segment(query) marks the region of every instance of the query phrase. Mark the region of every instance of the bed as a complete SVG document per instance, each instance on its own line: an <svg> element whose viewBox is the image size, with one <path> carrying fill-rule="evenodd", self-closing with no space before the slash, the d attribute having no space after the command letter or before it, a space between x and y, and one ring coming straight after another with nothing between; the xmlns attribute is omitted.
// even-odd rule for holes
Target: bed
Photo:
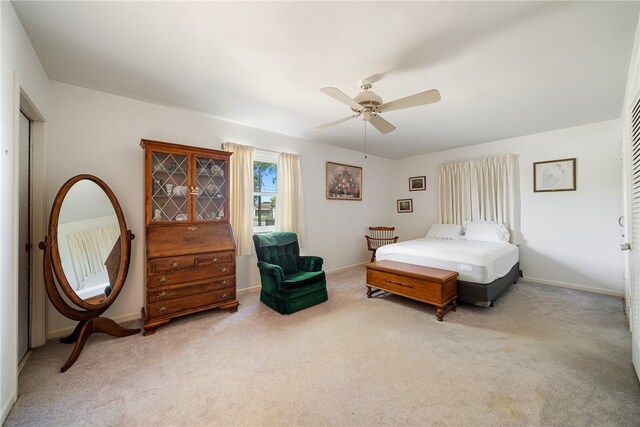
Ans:
<svg viewBox="0 0 640 427"><path fill-rule="evenodd" d="M376 253L376 261L388 260L454 271L458 271L458 301L484 306L492 305L495 300L510 284L514 283L521 274L519 266L519 252L517 246L504 241L508 239L508 234L504 235L506 229L486 224L481 225L482 233L472 233L474 226L469 228L463 237L462 226L443 224L435 224L436 231L433 226L425 238L401 242L380 247ZM448 232L437 232L446 228ZM497 233L502 235L494 238Z"/></svg>

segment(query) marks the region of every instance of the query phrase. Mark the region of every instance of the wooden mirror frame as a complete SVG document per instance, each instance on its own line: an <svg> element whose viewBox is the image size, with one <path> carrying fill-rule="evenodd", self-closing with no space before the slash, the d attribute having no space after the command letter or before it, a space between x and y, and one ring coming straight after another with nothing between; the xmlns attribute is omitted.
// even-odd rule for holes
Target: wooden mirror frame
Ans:
<svg viewBox="0 0 640 427"><path fill-rule="evenodd" d="M121 290L127 277L130 260L131 241L136 237L127 228L123 212L115 195L106 183L93 175L84 174L73 177L65 182L55 197L50 216L48 234L43 242L39 244L40 249L44 249L44 278L46 291L53 305L63 316L80 322L70 335L61 339L62 343L76 343L67 361L61 368L61 372L65 372L77 359L91 333L100 332L119 337L128 336L138 333L140 329L130 329L122 327L114 321L100 315L110 307L117 297ZM60 210L67 194L74 184L86 179L99 186L107 196L113 207L118 220L120 232L119 242L120 256L120 262L117 275L109 295L99 304L89 303L80 298L72 288L63 270L58 244L58 230ZM68 299L82 309L71 306L60 293L60 288ZM56 286L56 279L59 286Z"/></svg>

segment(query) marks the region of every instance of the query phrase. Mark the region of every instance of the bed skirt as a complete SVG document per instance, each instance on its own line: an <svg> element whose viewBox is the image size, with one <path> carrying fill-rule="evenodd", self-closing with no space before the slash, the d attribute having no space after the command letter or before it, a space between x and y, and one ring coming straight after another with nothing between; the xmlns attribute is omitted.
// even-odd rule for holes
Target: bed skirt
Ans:
<svg viewBox="0 0 640 427"><path fill-rule="evenodd" d="M519 267L519 262L517 262L506 275L487 284L480 284L471 282L461 281L457 281L458 291L458 302L463 302L483 306L491 306L501 292L505 290L509 285L516 282L521 275Z"/></svg>

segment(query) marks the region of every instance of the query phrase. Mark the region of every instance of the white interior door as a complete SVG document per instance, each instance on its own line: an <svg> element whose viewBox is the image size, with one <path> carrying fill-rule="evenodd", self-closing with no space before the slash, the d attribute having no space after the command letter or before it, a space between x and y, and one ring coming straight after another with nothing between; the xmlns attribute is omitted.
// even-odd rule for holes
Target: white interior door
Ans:
<svg viewBox="0 0 640 427"><path fill-rule="evenodd" d="M30 152L31 138L30 131L32 122L22 113L20 114L18 179L19 197L18 215L19 221L18 288L18 350L17 360L21 361L29 349L30 335L30 316L31 248L31 190L30 173L31 165Z"/></svg>
<svg viewBox="0 0 640 427"><path fill-rule="evenodd" d="M630 193L631 219L630 227L631 235L631 250L629 256L629 266L631 282L629 292L627 296L627 309L632 337L632 358L636 372L640 378L640 314L639 310L640 298L640 180L640 98L634 105L629 119L630 129L630 145L631 153L630 157L631 169L631 195Z"/></svg>

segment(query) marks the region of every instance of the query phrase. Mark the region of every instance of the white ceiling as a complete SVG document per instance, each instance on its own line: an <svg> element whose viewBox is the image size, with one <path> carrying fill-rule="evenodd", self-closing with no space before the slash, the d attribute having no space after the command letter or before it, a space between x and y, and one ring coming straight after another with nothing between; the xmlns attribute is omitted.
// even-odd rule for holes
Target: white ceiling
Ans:
<svg viewBox="0 0 640 427"><path fill-rule="evenodd" d="M350 115L350 108L319 92L320 87L334 86L354 97L359 91L359 80L374 75L374 90L385 102L436 87L443 97L439 103L383 114L398 129L383 136L367 124L368 152L392 159L616 118L620 115L638 13L637 2L113 2L13 2L50 79L160 104L201 111L226 120L361 151L364 147L362 120L352 120L318 132L312 127Z"/></svg>

